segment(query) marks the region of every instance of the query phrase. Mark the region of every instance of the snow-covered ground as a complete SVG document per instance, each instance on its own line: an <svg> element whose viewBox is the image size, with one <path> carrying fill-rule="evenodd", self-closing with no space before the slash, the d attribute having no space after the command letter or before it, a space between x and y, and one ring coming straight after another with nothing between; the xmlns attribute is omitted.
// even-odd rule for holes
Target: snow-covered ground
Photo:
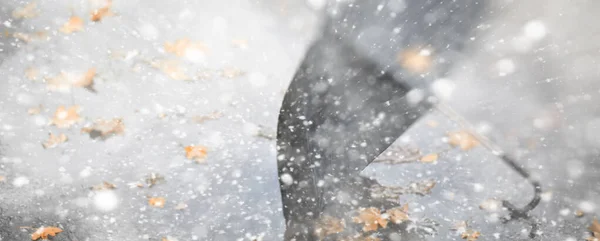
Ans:
<svg viewBox="0 0 600 241"><path fill-rule="evenodd" d="M0 77L0 240L28 240L39 226L56 226L66 230L53 240L257 240L281 240L283 227L273 136L283 93L319 25L315 10L321 1L251 0L206 1L114 0L107 15L97 22L90 21L90 12L107 7L105 0L35 1L35 8L14 12L28 5L24 2L9 0L0 2ZM599 4L592 1L535 1L497 1L490 18L474 36L469 57L457 66L447 80L434 85L441 94L451 94L447 101L507 150L540 179L545 192L542 204L532 213L541 220L541 240L584 240L600 199L598 158L600 139L599 90L596 43L599 28L594 25ZM449 227L456 221L466 220L483 233L479 240L507 240L508 233L526 238L528 225L510 222L508 230L498 231L503 225L477 207L482 201L493 197L507 199L523 206L533 193L520 177L482 147L467 152L451 149L442 141L446 132L460 128L435 111L415 125L399 142L418 147L423 153L443 152L436 164L373 165L364 173L386 183L400 184L430 176L439 182L430 196L408 198L413 216L432 218L442 225L434 240L461 240ZM98 137L81 130L99 119L110 120L121 117L124 128L121 134L117 125L105 127L120 133ZM186 146L205 146L207 153L201 164L186 157ZM84 20L80 30L71 33L63 26L74 15ZM67 142L44 146L50 134L67 136ZM75 113L55 114L60 107L79 107L78 119ZM93 86L82 80L93 69ZM580 219L574 215L577 209L585 213ZM440 125L431 128L432 119Z"/></svg>

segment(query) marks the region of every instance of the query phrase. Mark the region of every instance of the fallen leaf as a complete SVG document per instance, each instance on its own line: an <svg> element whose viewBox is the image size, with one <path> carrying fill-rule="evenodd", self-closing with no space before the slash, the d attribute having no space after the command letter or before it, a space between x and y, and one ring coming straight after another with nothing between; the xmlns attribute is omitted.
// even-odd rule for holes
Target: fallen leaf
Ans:
<svg viewBox="0 0 600 241"><path fill-rule="evenodd" d="M171 78L175 80L189 80L191 79L186 73L186 68L182 67L180 62L176 60L157 60L150 62L151 66L161 71L165 74Z"/></svg>
<svg viewBox="0 0 600 241"><path fill-rule="evenodd" d="M591 225L588 228L589 231L591 232L593 239L591 239L591 240L598 240L600 237L600 224L596 218L594 218ZM590 240L590 239L589 238L587 239Z"/></svg>
<svg viewBox="0 0 600 241"><path fill-rule="evenodd" d="M583 217L585 213L581 210L576 210L575 215L577 217Z"/></svg>
<svg viewBox="0 0 600 241"><path fill-rule="evenodd" d="M198 145L199 146L186 146L184 149L186 153L186 158L196 161L198 163L205 163L207 154L207 150L206 147Z"/></svg>
<svg viewBox="0 0 600 241"><path fill-rule="evenodd" d="M73 16L58 30L66 34L69 34L74 32L81 31L83 30L83 26L84 24L83 19L77 16Z"/></svg>
<svg viewBox="0 0 600 241"><path fill-rule="evenodd" d="M56 126L60 128L68 128L73 125L80 121L81 119L79 115L79 110L80 110L79 106L74 106L67 108L63 106L59 106L56 111L53 118L51 120L51 124Z"/></svg>
<svg viewBox="0 0 600 241"><path fill-rule="evenodd" d="M66 135L65 134L55 135L51 133L50 132L48 140L42 143L42 146L46 149L53 148L57 146L62 143L66 142L68 139Z"/></svg>
<svg viewBox="0 0 600 241"><path fill-rule="evenodd" d="M111 10L112 2L112 0L106 0L105 4L103 7L96 9L91 12L91 21L97 22L102 20L103 18L108 16L112 16L113 14Z"/></svg>
<svg viewBox="0 0 600 241"><path fill-rule="evenodd" d="M148 187L152 187L157 184L164 181L165 180L163 176L157 173L150 173L145 180L148 185Z"/></svg>
<svg viewBox="0 0 600 241"><path fill-rule="evenodd" d="M180 57L186 56L187 55L191 55L198 52L204 53L208 50L206 46L201 42L198 41L194 42L187 38L181 38L183 39L179 39L172 43L171 42L167 42L164 44L164 48L166 52L174 54Z"/></svg>
<svg viewBox="0 0 600 241"><path fill-rule="evenodd" d="M117 186L115 184L104 181L103 183L92 187L89 189L96 190L112 190L117 188Z"/></svg>
<svg viewBox="0 0 600 241"><path fill-rule="evenodd" d="M174 209L177 210L183 210L188 208L188 205L187 204L182 202L183 203L178 203L175 207Z"/></svg>
<svg viewBox="0 0 600 241"><path fill-rule="evenodd" d="M406 50L399 53L397 59L400 64L403 68L408 70L411 72L420 74L424 73L430 69L432 64L431 50L425 49L412 48Z"/></svg>
<svg viewBox="0 0 600 241"><path fill-rule="evenodd" d="M39 73L39 69L32 67L30 67L25 70L25 74L26 78L33 81L38 80Z"/></svg>
<svg viewBox="0 0 600 241"><path fill-rule="evenodd" d="M42 105L38 105L37 107L32 107L27 110L29 111L27 111L29 115L35 115L40 114L42 109Z"/></svg>
<svg viewBox="0 0 600 241"><path fill-rule="evenodd" d="M193 119L196 123L200 124L206 122L206 121L215 120L222 117L223 115L223 113L218 111L214 111L206 115L197 116L193 117Z"/></svg>
<svg viewBox="0 0 600 241"><path fill-rule="evenodd" d="M462 233L461 236L462 239L466 239L468 241L475 241L479 238L480 234L480 232L472 230L467 230L467 231Z"/></svg>
<svg viewBox="0 0 600 241"><path fill-rule="evenodd" d="M98 119L90 126L82 128L81 131L83 133L88 133L92 139L100 137L104 139L116 135L123 135L124 133L125 127L121 118L115 118L110 120Z"/></svg>
<svg viewBox="0 0 600 241"><path fill-rule="evenodd" d="M456 132L452 132L448 133L448 142L451 146L455 147L459 147L463 150L466 151L471 149L479 145L479 141L470 133L467 131L454 131Z"/></svg>
<svg viewBox="0 0 600 241"><path fill-rule="evenodd" d="M36 230L31 236L31 239L34 240L43 239L47 239L50 237L56 236L59 233L63 231L62 229L55 227L50 226L48 227L41 227Z"/></svg>
<svg viewBox="0 0 600 241"><path fill-rule="evenodd" d="M322 238L323 238L329 235L339 233L343 231L345 226L343 220L331 216L325 215L319 219L319 220L316 225L315 230L316 235Z"/></svg>
<svg viewBox="0 0 600 241"><path fill-rule="evenodd" d="M85 73L81 74L63 71L58 75L54 77L45 79L49 90L55 91L59 91L68 92L73 87L82 87L94 92L96 91L93 87L93 80L96 74L95 68L89 68Z"/></svg>
<svg viewBox="0 0 600 241"><path fill-rule="evenodd" d="M380 225L382 228L386 228L388 221L384 218L381 215L381 213L379 209L372 207L369 208L361 208L359 211L359 216L357 217L353 217L353 221L356 223L362 223L364 224L363 229L365 232L377 230Z"/></svg>
<svg viewBox="0 0 600 241"><path fill-rule="evenodd" d="M221 76L225 78L231 79L234 78L241 76L245 73L244 72L238 69L234 68L224 68L221 72Z"/></svg>
<svg viewBox="0 0 600 241"><path fill-rule="evenodd" d="M408 204L404 204L402 207L398 207L387 210L386 213L391 221L397 224L409 220L408 211Z"/></svg>
<svg viewBox="0 0 600 241"><path fill-rule="evenodd" d="M164 197L151 197L153 198L149 198L148 202L150 206L161 208L163 208L166 202Z"/></svg>
<svg viewBox="0 0 600 241"><path fill-rule="evenodd" d="M36 17L39 13L37 9L37 3L33 1L26 5L21 8L19 8L15 9L12 13L12 17L16 19L25 19L32 18Z"/></svg>
<svg viewBox="0 0 600 241"><path fill-rule="evenodd" d="M438 157L438 154L434 153L430 154L428 154L421 157L420 160L421 162L426 163L431 163L437 161Z"/></svg>

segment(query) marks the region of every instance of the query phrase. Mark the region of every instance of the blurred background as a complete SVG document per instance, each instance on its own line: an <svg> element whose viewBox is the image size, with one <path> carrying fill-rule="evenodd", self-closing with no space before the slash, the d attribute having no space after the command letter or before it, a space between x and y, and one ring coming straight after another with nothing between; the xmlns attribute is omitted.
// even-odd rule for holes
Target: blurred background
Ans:
<svg viewBox="0 0 600 241"><path fill-rule="evenodd" d="M40 226L55 226L65 230L52 240L281 240L284 228L276 166L275 132L282 96L312 40L318 37L326 0L235 0L219 1L63 0L27 1L5 0L0 3L0 221L0 240L28 240ZM583 240L590 237L587 229L596 213L600 196L598 159L600 142L600 88L598 64L600 29L596 24L599 1L523 1L503 0L491 2L485 22L473 33L466 55L447 78L436 80L431 88L490 138L511 153L543 183L542 203L534 212L541 222L540 240ZM430 218L441 224L437 235L422 240L462 240L450 229L453 223L464 219L483 234L478 240L527 240L528 225L516 222L503 229L494 215L480 211L478 205L489 198L502 197L524 205L533 194L530 187L492 154L482 148L467 152L456 150L444 151L435 165L372 165L363 173L384 183L401 184L424 177L440 180L430 196L407 198L415 217ZM446 150L445 133L460 127L434 110L398 140L399 145L410 145L426 153Z"/></svg>

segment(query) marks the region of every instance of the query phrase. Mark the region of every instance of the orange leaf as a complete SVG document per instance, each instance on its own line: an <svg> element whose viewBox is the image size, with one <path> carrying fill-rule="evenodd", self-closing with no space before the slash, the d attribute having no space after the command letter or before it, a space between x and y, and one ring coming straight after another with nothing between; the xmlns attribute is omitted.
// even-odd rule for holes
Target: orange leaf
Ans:
<svg viewBox="0 0 600 241"><path fill-rule="evenodd" d="M73 106L68 108L68 109L63 106L59 106L56 111L53 118L51 120L51 124L56 126L60 128L68 128L73 125L80 121L81 119L79 115L79 106Z"/></svg>
<svg viewBox="0 0 600 241"><path fill-rule="evenodd" d="M388 221L384 218L381 215L381 213L379 209L372 207L368 208L363 208L359 211L359 215L358 217L354 217L353 220L356 223L364 223L363 230L363 231L367 232L370 231L374 231L378 229L378 226L381 226L382 228L386 228Z"/></svg>
<svg viewBox="0 0 600 241"><path fill-rule="evenodd" d="M91 12L91 21L97 22L108 16L112 16L113 14L110 8L111 8L112 4L112 0L106 0L106 2L105 6L97 9Z"/></svg>
<svg viewBox="0 0 600 241"><path fill-rule="evenodd" d="M479 145L479 142L472 134L467 131L454 131L456 132L452 132L448 133L448 143L452 146L457 147L457 146L466 151L471 149Z"/></svg>
<svg viewBox="0 0 600 241"><path fill-rule="evenodd" d="M434 153L430 154L420 157L420 161L424 163L429 163L437 161L438 157L438 154Z"/></svg>
<svg viewBox="0 0 600 241"><path fill-rule="evenodd" d="M165 198L163 197L151 197L153 198L149 198L148 202L150 206L161 208L163 208L166 202Z"/></svg>
<svg viewBox="0 0 600 241"><path fill-rule="evenodd" d="M32 241L33 240L44 239L48 239L49 236L57 236L55 235L63 231L62 229L55 227L50 226L48 227L41 227L36 230L31 236Z"/></svg>
<svg viewBox="0 0 600 241"><path fill-rule="evenodd" d="M466 239L468 241L476 241L479 237L480 236L480 232L472 230L468 230L468 231L462 233L461 236L462 239Z"/></svg>
<svg viewBox="0 0 600 241"><path fill-rule="evenodd" d="M196 161L198 163L204 163L207 155L207 149L203 146L186 146L184 149L186 153L186 158Z"/></svg>
<svg viewBox="0 0 600 241"><path fill-rule="evenodd" d="M72 16L67 23L66 23L58 30L60 31L66 34L67 34L83 30L83 26L84 24L83 19L77 16Z"/></svg>
<svg viewBox="0 0 600 241"><path fill-rule="evenodd" d="M201 42L192 42L190 39L186 38L182 38L172 43L167 41L164 45L165 51L169 53L172 53L180 57L182 57L194 51L205 52L207 51L207 47Z"/></svg>
<svg viewBox="0 0 600 241"><path fill-rule="evenodd" d="M121 118L115 118L111 120L97 119L91 126L82 128L81 132L90 134L93 139L97 137L107 138L113 135L123 135L125 127Z"/></svg>
<svg viewBox="0 0 600 241"><path fill-rule="evenodd" d="M93 88L93 79L96 74L95 68L90 68L83 74L77 74L63 71L58 75L52 78L47 78L46 80L49 90L56 91L61 91L66 92L70 91L71 87L83 87L93 92L95 91Z"/></svg>
<svg viewBox="0 0 600 241"><path fill-rule="evenodd" d="M395 223L401 223L405 221L409 220L408 211L408 204L406 204L401 207L398 207L390 209L386 211L386 214L388 214L391 221Z"/></svg>
<svg viewBox="0 0 600 241"><path fill-rule="evenodd" d="M66 142L68 139L66 135L65 134L55 135L51 133L49 135L49 139L46 141L42 143L43 147L46 149L53 148L57 146L62 143Z"/></svg>

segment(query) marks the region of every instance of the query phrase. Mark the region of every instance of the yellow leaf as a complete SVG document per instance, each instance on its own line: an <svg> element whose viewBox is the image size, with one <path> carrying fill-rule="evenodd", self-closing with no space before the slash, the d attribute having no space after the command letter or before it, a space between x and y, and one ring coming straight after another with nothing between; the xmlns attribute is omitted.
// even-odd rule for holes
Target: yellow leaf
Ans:
<svg viewBox="0 0 600 241"><path fill-rule="evenodd" d="M438 157L438 154L434 153L430 154L420 157L420 161L425 163L429 163L437 161Z"/></svg>
<svg viewBox="0 0 600 241"><path fill-rule="evenodd" d="M49 139L47 140L43 143L42 144L45 149L53 148L57 146L62 143L66 142L68 139L66 135L65 134L55 135L51 133L49 135Z"/></svg>
<svg viewBox="0 0 600 241"><path fill-rule="evenodd" d="M55 235L63 231L62 229L56 227L52 227L50 226L48 227L41 227L36 230L31 236L32 241L33 240L44 239L44 240L50 238L48 237L57 236Z"/></svg>
<svg viewBox="0 0 600 241"><path fill-rule="evenodd" d="M198 145L199 146L186 146L184 149L186 154L186 158L196 161L198 163L204 163L207 155L207 151L206 147Z"/></svg>
<svg viewBox="0 0 600 241"><path fill-rule="evenodd" d="M452 132L448 133L448 143L452 146L456 147L460 147L461 149L466 151L471 149L479 145L479 141L470 133L466 131L454 131L456 132Z"/></svg>
<svg viewBox="0 0 600 241"><path fill-rule="evenodd" d="M97 9L91 12L91 21L97 22L102 20L103 18L108 16L112 16L113 14L111 10L112 2L112 0L106 0L106 2L105 6Z"/></svg>
<svg viewBox="0 0 600 241"><path fill-rule="evenodd" d="M148 202L150 206L154 207L163 208L166 202L165 198L163 197L151 197L153 198L149 198Z"/></svg>
<svg viewBox="0 0 600 241"><path fill-rule="evenodd" d="M68 128L73 125L80 121L81 119L79 115L79 106L74 106L67 108L63 106L59 106L56 111L53 118L51 120L51 124L56 126L60 128Z"/></svg>

